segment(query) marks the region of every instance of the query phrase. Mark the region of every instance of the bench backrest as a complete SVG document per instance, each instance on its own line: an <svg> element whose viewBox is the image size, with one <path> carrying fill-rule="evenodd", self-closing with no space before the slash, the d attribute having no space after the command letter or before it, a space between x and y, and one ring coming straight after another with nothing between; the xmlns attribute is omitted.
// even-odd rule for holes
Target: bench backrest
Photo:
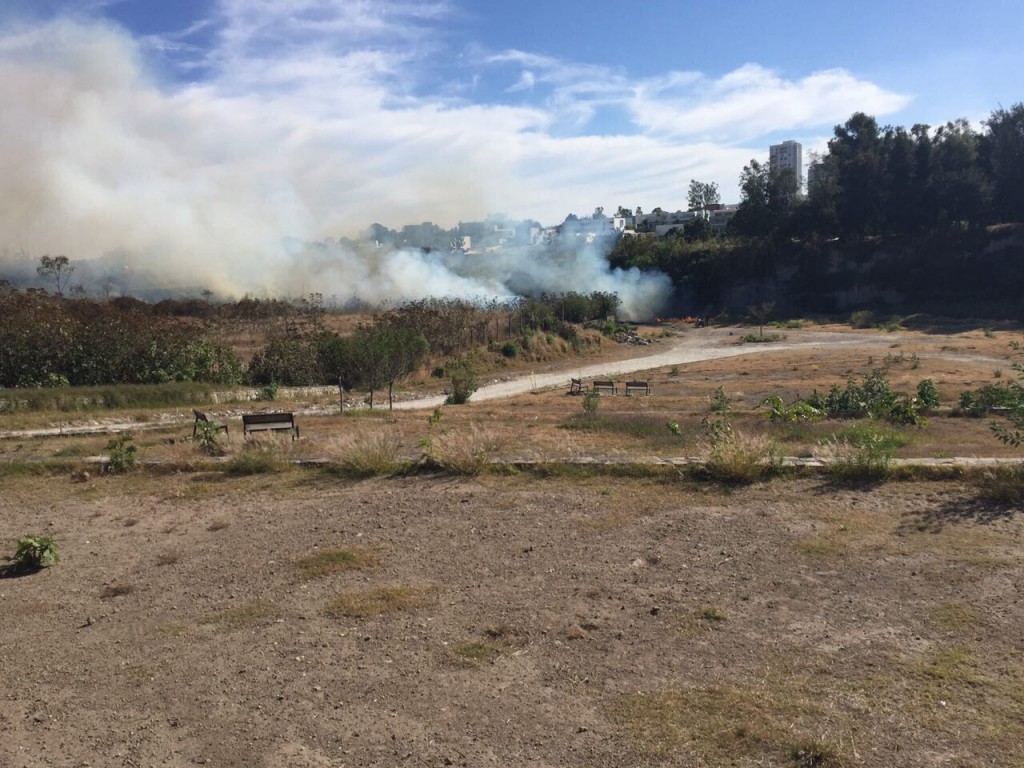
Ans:
<svg viewBox="0 0 1024 768"><path fill-rule="evenodd" d="M194 408L193 407L193 412L197 421L208 421L208 418L205 413Z"/></svg>
<svg viewBox="0 0 1024 768"><path fill-rule="evenodd" d="M294 417L292 412L281 412L279 413L259 413L243 414L242 418L244 424L282 424L286 423L292 425L294 424Z"/></svg>
<svg viewBox="0 0 1024 768"><path fill-rule="evenodd" d="M615 388L615 383L611 380L595 380L592 385L596 388Z"/></svg>

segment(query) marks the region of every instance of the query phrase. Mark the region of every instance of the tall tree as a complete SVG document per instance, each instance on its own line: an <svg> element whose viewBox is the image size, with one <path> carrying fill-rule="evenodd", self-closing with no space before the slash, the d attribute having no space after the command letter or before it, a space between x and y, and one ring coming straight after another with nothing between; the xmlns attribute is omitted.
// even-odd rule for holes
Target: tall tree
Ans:
<svg viewBox="0 0 1024 768"><path fill-rule="evenodd" d="M858 111L843 125L834 127L834 138L829 141L829 151L834 160L837 187L836 210L840 225L844 231L853 234L867 234L878 230L881 216L882 165L879 129L874 118Z"/></svg>
<svg viewBox="0 0 1024 768"><path fill-rule="evenodd" d="M993 184L993 199L996 215L1004 221L1024 222L1024 103L1017 103L1007 110L1002 108L995 110L985 124L987 131L983 143L985 164L988 168Z"/></svg>
<svg viewBox="0 0 1024 768"><path fill-rule="evenodd" d="M688 210L693 211L706 210L714 205L720 204L721 200L717 183L706 183L695 180L691 180L689 184L688 193Z"/></svg>
<svg viewBox="0 0 1024 768"><path fill-rule="evenodd" d="M37 272L41 278L49 278L53 280L56 288L55 292L58 298L63 298L63 293L74 270L74 266L70 264L69 258L63 255L57 256L44 255L40 259L40 264L37 268Z"/></svg>

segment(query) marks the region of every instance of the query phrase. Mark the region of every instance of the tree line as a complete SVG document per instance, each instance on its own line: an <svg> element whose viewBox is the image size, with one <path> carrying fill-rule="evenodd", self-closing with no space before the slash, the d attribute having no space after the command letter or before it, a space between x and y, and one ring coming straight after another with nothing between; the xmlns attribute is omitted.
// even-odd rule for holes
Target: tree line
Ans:
<svg viewBox="0 0 1024 768"><path fill-rule="evenodd" d="M1002 222L1024 221L1024 103L993 111L979 132L964 118L933 128L927 125L879 127L875 118L858 112L836 128L825 153L810 162L806 195L800 195L793 172L777 172L753 159L740 175L741 203L730 225L733 234L756 237L860 236L922 234L941 230L978 228Z"/></svg>

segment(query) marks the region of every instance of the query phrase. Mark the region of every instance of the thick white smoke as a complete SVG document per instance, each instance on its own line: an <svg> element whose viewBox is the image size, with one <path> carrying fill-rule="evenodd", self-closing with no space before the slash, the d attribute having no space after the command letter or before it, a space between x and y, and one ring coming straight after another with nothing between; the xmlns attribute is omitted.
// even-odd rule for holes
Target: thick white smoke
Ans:
<svg viewBox="0 0 1024 768"><path fill-rule="evenodd" d="M503 158L508 143L498 139L498 131L514 137L534 117L502 109L468 125L472 111L439 116L431 105L417 108L432 113L432 133L410 130L423 122L413 109L383 109L352 71L336 90L302 94L245 92L219 81L171 89L148 77L135 42L117 27L66 21L0 30L0 199L0 272L30 272L30 261L45 253L67 255L78 267L75 279L91 291L192 293L207 289L224 298L254 295L293 296L314 293L377 304L434 296L491 299L526 293L600 290L619 293L628 315L650 316L670 293L665 277L610 270L601 255L586 250L559 262L540 252L526 250L463 256L302 245L363 229L375 220L421 221L428 216L470 220L505 202L500 197L502 188L523 190Z"/></svg>

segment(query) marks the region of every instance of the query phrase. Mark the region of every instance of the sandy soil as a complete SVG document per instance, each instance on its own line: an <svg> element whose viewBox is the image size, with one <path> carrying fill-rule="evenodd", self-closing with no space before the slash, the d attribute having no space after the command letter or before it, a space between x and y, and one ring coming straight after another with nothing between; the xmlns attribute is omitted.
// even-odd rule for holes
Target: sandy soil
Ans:
<svg viewBox="0 0 1024 768"><path fill-rule="evenodd" d="M1021 518L979 503L969 488L946 482L887 485L857 492L812 481L788 481L730 492L674 481L516 477L474 479L428 478L342 482L303 470L281 475L231 479L218 475L110 478L81 483L29 477L6 482L0 510L5 532L47 531L61 542L62 562L35 575L0 580L1 765L8 766L509 766L795 765L934 766L1024 765L1024 704ZM303 557L344 550L358 567L317 576L302 572Z"/></svg>

